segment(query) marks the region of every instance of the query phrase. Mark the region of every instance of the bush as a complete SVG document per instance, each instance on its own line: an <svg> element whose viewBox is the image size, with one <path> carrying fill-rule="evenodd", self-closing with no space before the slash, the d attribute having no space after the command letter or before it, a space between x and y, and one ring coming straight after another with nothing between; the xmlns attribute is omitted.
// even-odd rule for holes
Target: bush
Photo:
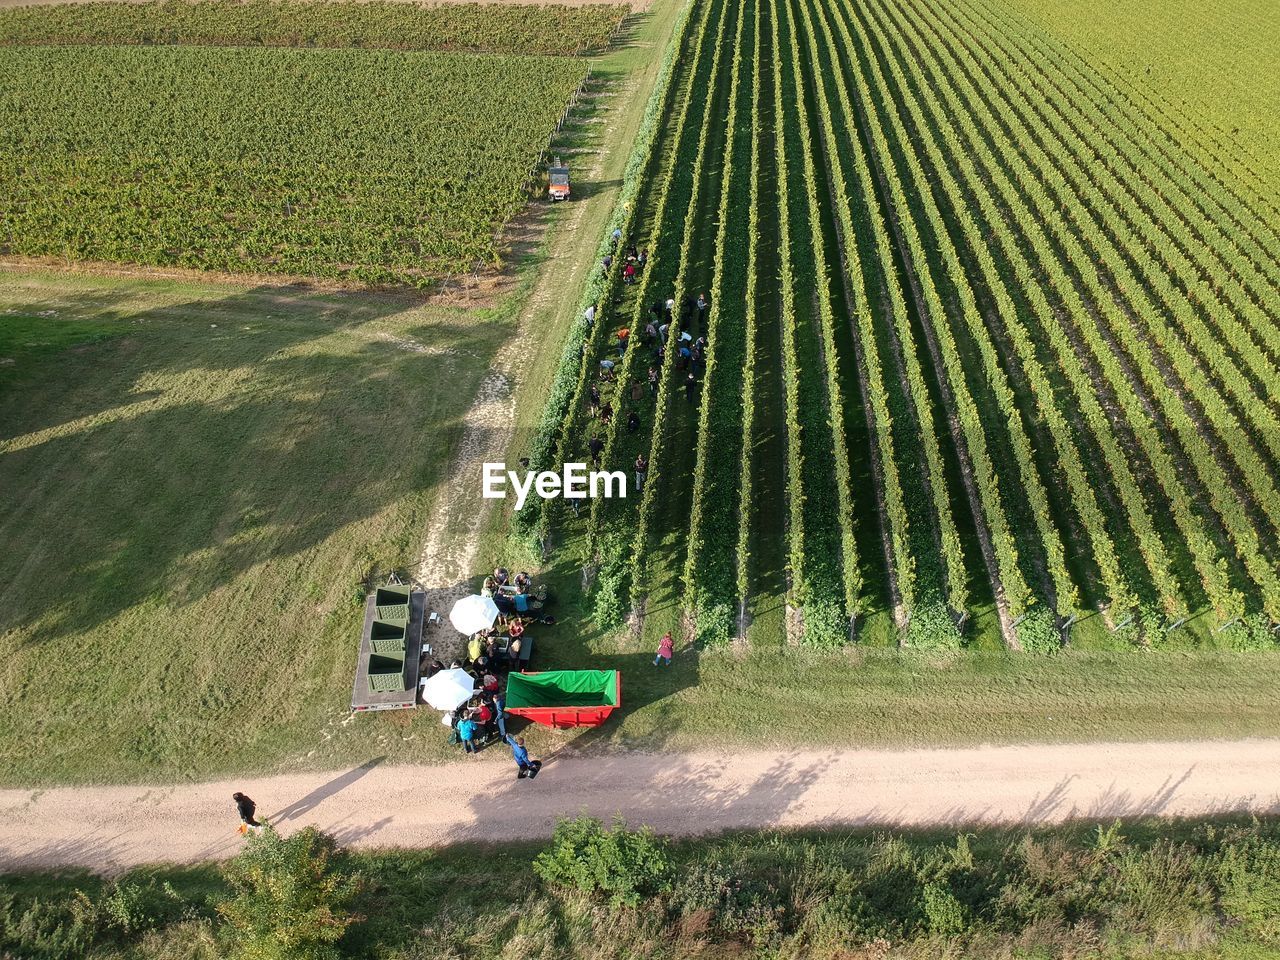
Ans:
<svg viewBox="0 0 1280 960"><path fill-rule="evenodd" d="M922 650L958 650L963 644L963 638L954 620L944 604L934 601L919 600L912 612L904 641L906 646Z"/></svg>
<svg viewBox="0 0 1280 960"><path fill-rule="evenodd" d="M232 930L243 960L326 960L342 956L336 945L349 926L363 919L348 909L363 887L362 877L350 870L332 838L311 827L284 839L269 827L260 834L250 837L245 851L228 865L223 874L236 895L217 908Z"/></svg>
<svg viewBox="0 0 1280 960"><path fill-rule="evenodd" d="M600 820L587 817L561 820L557 825L550 848L535 859L534 868L539 877L549 885L567 887L592 895L605 897L612 906L636 906L644 899L670 890L672 867L665 841L657 838L648 827L637 831L629 831L621 819L616 821L612 830L606 830Z"/></svg>
<svg viewBox="0 0 1280 960"><path fill-rule="evenodd" d="M159 884L152 878L145 882L127 879L110 882L96 899L78 889L56 902L34 899L23 905L11 894L0 894L0 957L21 957L25 960L65 960L83 957L93 945L114 935L121 939L128 939L181 918L189 906L169 884Z"/></svg>
<svg viewBox="0 0 1280 960"><path fill-rule="evenodd" d="M1266 616L1259 613L1246 616L1240 623L1227 630L1226 633L1233 649L1245 651L1273 650L1280 641L1280 634L1275 633Z"/></svg>
<svg viewBox="0 0 1280 960"><path fill-rule="evenodd" d="M695 640L700 646L711 648L728 646L734 639L736 627L734 611L728 603L712 601L709 593L699 597L697 606Z"/></svg>
<svg viewBox="0 0 1280 960"><path fill-rule="evenodd" d="M1061 647L1061 636L1057 628L1053 613L1047 607L1039 606L1029 611L1015 629L1024 652L1032 653L1050 653L1058 651Z"/></svg>
<svg viewBox="0 0 1280 960"><path fill-rule="evenodd" d="M627 561L631 544L623 537L615 532L602 536L599 547L599 570L592 588L594 594L593 611L596 622L605 629L620 626L625 620L628 612L625 605L628 566Z"/></svg>
<svg viewBox="0 0 1280 960"><path fill-rule="evenodd" d="M180 919L187 911L187 904L169 883L157 884L155 878L150 878L145 884L139 881L123 880L111 884L93 906L98 922L103 928L116 931L125 936L131 936Z"/></svg>
<svg viewBox="0 0 1280 960"><path fill-rule="evenodd" d="M804 621L803 641L808 645L823 648L832 648L842 646L849 641L849 622L838 602L827 598L812 598L803 603Z"/></svg>
<svg viewBox="0 0 1280 960"><path fill-rule="evenodd" d="M1224 846L1217 869L1216 883L1223 911L1240 922L1251 934L1272 942L1280 942L1280 846L1253 836Z"/></svg>
<svg viewBox="0 0 1280 960"><path fill-rule="evenodd" d="M0 957L21 957L25 960L77 960L85 955L100 931L93 910L87 909L88 899L77 890L73 895L59 902L48 902L37 898L22 906L12 894L0 894Z"/></svg>
<svg viewBox="0 0 1280 960"><path fill-rule="evenodd" d="M939 883L928 883L923 888L921 894L921 911L924 916L927 930L932 935L946 937L956 937L966 930L966 919L962 905L946 885Z"/></svg>

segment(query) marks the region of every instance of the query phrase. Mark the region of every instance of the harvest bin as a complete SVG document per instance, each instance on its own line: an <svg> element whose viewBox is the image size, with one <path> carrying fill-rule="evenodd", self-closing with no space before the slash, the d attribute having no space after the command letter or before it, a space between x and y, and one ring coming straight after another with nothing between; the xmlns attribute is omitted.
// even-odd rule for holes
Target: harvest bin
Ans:
<svg viewBox="0 0 1280 960"><path fill-rule="evenodd" d="M405 663L404 652L399 655L374 653L368 657L368 688L371 693L397 691L405 688L404 673Z"/></svg>
<svg viewBox="0 0 1280 960"><path fill-rule="evenodd" d="M379 620L392 623L406 623L409 618L409 604L411 587L405 586L390 585L376 588L376 615Z"/></svg>
<svg viewBox="0 0 1280 960"><path fill-rule="evenodd" d="M370 637L370 648L372 652L401 657L405 657L406 641L406 623L388 623L376 620L371 624Z"/></svg>
<svg viewBox="0 0 1280 960"><path fill-rule="evenodd" d="M621 676L616 670L587 670L583 671L553 671L508 675L505 712L545 725L561 728L600 725L621 703Z"/></svg>

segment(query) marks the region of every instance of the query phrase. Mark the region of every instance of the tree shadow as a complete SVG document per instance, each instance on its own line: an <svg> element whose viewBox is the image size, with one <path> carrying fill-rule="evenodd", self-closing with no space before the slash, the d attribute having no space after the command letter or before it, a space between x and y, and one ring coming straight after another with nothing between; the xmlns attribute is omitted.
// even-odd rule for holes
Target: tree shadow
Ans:
<svg viewBox="0 0 1280 960"><path fill-rule="evenodd" d="M0 407L0 433L20 439L0 451L0 486L22 492L0 516L0 537L30 545L0 560L5 605L0 631L25 627L23 645L86 631L143 602L183 607L230 583L249 568L309 551L330 536L443 479L435 451L453 447L470 397L501 334L497 324L437 323L417 331L426 344L380 334L370 324L406 308L406 298L389 296L319 297L327 304L318 316L262 317L283 288L268 287L130 316L129 323L164 328L104 344L84 356L57 359L58 390L46 383ZM38 520L56 533L59 559L53 562L31 537ZM464 353L476 360L464 365L449 358Z"/></svg>
<svg viewBox="0 0 1280 960"><path fill-rule="evenodd" d="M321 802L337 794L362 778L386 760L385 755L372 759L336 777L297 800L290 803L275 813L267 817L268 822L277 825L298 819L309 813Z"/></svg>
<svg viewBox="0 0 1280 960"><path fill-rule="evenodd" d="M697 834L718 832L744 822L765 826L780 822L818 780L831 760L780 755L759 777L745 783L736 778L733 757L705 761L679 755L629 754L625 756L603 756L565 768L555 754L543 758L543 767L535 781L519 780L513 776L506 786L476 794L467 803L472 818L447 832L445 843L477 840L477 826L503 824L494 836L502 837L516 829L522 837L549 836L558 819L583 814L610 820L621 813L620 803L627 803L626 820L631 827L650 826L664 834ZM511 811L519 811L518 823L511 823ZM573 776L571 785L556 777Z"/></svg>

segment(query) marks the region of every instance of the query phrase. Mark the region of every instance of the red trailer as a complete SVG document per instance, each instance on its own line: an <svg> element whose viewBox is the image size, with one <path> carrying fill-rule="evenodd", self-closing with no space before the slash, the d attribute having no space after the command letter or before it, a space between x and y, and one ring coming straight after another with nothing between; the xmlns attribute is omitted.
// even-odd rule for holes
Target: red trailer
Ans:
<svg viewBox="0 0 1280 960"><path fill-rule="evenodd" d="M613 711L621 705L621 674L615 670L586 670L582 671L553 671L509 674L505 708L508 713L545 725L558 728L601 725Z"/></svg>

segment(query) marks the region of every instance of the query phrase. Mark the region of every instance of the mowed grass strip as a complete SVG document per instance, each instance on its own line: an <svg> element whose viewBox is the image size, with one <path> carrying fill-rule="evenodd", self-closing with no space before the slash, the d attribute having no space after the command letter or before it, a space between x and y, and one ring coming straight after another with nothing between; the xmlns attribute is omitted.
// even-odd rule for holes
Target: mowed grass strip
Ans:
<svg viewBox="0 0 1280 960"><path fill-rule="evenodd" d="M0 10L0 44L24 45L69 44L178 44L212 46L348 47L490 53L569 55L606 46L630 9L628 4L541 5L535 4L447 3L440 5L374 0L358 3L249 0L228 3L217 0L162 0L140 3L123 2L79 3Z"/></svg>
<svg viewBox="0 0 1280 960"><path fill-rule="evenodd" d="M582 59L367 51L158 47L0 48L0 254L332 278L360 283L430 285L441 277L498 263L500 228L526 204L528 181L567 103L587 73Z"/></svg>
<svg viewBox="0 0 1280 960"><path fill-rule="evenodd" d="M243 289L150 282L0 275L0 355L15 360L0 371L0 690L0 780L12 783L65 780L171 779L273 765L314 752L326 763L325 744L347 714L362 612L359 596L365 575L411 563L469 404L510 318L418 305L402 296L300 293L275 286ZM355 727L350 752L366 756L386 724ZM11 351L10 344L30 343L32 316L41 320L45 347Z"/></svg>

